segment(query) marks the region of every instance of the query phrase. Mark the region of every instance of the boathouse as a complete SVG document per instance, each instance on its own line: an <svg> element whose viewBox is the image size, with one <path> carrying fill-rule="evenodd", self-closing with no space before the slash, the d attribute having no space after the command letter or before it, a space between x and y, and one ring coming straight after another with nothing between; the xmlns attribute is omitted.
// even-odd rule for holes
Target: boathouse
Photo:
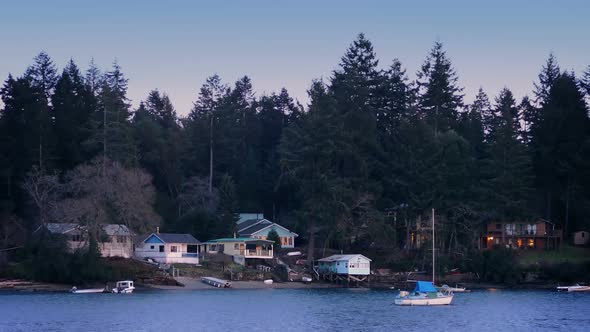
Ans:
<svg viewBox="0 0 590 332"><path fill-rule="evenodd" d="M339 255L334 255L327 257L318 260L318 266L317 268L319 276L326 280L337 282L353 282L357 283L362 282L367 282L370 274L370 264L371 260L365 256L360 254L350 254L346 255L343 254Z"/></svg>

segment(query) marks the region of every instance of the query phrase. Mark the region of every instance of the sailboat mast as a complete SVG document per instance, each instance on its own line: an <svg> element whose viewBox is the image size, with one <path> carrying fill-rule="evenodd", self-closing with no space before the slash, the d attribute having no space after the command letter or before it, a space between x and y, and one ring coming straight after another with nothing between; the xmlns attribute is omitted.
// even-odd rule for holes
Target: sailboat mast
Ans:
<svg viewBox="0 0 590 332"><path fill-rule="evenodd" d="M434 216L435 210L436 209L432 208L432 279L433 285L435 282L435 230L434 232L435 221Z"/></svg>

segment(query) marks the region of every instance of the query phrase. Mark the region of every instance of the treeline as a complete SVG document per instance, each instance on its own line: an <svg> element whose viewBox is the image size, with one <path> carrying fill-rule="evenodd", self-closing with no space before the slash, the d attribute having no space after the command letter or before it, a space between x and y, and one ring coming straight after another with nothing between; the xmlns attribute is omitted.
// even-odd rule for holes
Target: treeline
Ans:
<svg viewBox="0 0 590 332"><path fill-rule="evenodd" d="M142 232L161 224L165 230L191 232L201 239L233 235L236 212L264 212L266 216L297 230L310 247L355 248L401 248L408 234L402 226L428 219L431 208L436 208L440 246L446 252L464 252L477 246L477 239L486 220L518 221L545 218L561 226L567 232L588 227L590 210L590 122L586 100L590 95L590 68L580 76L561 70L552 54L540 71L532 96L517 101L508 87L491 99L481 88L472 104L465 103L456 72L441 43L435 43L413 81L409 79L402 64L396 59L381 67L370 41L361 34L348 48L330 79L311 82L307 107L295 102L284 88L270 95L256 96L249 78L245 76L230 86L215 75L205 81L188 116L179 118L168 95L155 89L133 110L127 97L127 81L118 63L103 73L93 62L84 74L72 60L60 73L48 55L41 52L22 76L8 76L0 92L4 105L0 114L0 216L1 224L18 223L31 231L42 221L76 221L91 224L107 222L125 223Z"/></svg>

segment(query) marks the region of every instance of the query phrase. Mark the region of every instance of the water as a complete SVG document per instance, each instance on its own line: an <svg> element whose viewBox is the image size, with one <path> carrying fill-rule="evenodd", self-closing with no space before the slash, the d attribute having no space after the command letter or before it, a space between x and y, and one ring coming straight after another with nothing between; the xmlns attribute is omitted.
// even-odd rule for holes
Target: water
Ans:
<svg viewBox="0 0 590 332"><path fill-rule="evenodd" d="M110 332L127 331L154 331L161 332L184 331L388 331L392 330L417 331L590 331L590 293L568 294L544 291L482 291L465 294L456 294L453 305L440 307L400 307L392 305L395 292L382 290L315 289L293 290L277 289L255 290L221 290L214 289L193 291L163 291L139 292L130 295L96 294L0 294L0 331L105 331Z"/></svg>

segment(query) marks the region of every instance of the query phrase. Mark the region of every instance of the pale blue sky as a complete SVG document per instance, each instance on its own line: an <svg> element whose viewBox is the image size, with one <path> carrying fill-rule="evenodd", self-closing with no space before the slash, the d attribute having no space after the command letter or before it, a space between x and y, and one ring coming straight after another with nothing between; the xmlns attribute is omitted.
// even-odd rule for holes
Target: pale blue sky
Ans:
<svg viewBox="0 0 590 332"><path fill-rule="evenodd" d="M239 76L250 75L258 95L277 91L284 85L295 98L307 103L306 90L314 78L329 77L346 49L359 32L364 32L374 44L381 66L388 66L394 57L400 58L412 79L435 40L442 41L455 66L468 101L472 99L481 85L490 96L495 96L502 87L507 86L519 97L531 93L532 83L549 53L553 51L563 69L574 70L579 73L590 64L590 1L550 1L546 0L516 1L441 1L433 0L395 1L290 1L206 1L52 1L0 0L0 77L3 81L9 73L20 75L39 51L46 50L60 68L72 57L84 70L92 57L101 68L109 67L116 57L130 81L129 96L136 106L154 87L169 94L179 114L187 114L205 78L217 72L225 82L234 82Z"/></svg>

